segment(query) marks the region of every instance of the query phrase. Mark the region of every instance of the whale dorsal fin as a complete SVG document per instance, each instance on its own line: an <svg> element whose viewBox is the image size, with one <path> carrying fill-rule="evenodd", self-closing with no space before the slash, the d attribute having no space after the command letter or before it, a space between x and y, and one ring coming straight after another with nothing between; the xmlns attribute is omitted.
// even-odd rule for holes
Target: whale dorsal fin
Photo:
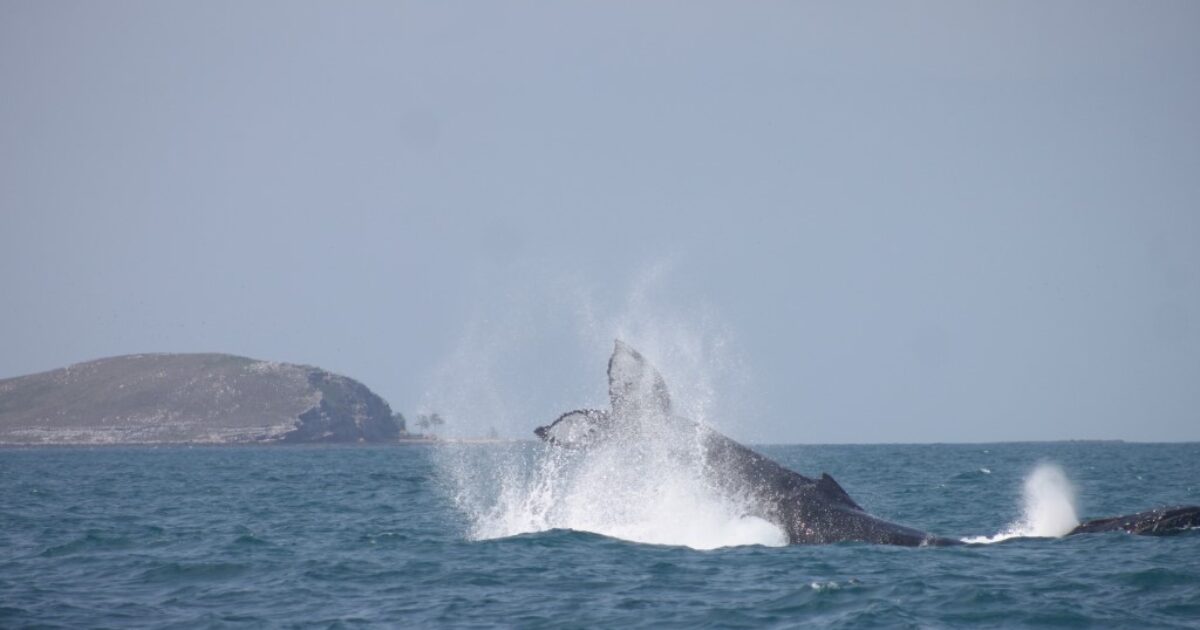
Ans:
<svg viewBox="0 0 1200 630"><path fill-rule="evenodd" d="M821 494L830 499L861 511L862 509L831 476L823 472L821 477L817 482L816 487Z"/></svg>
<svg viewBox="0 0 1200 630"><path fill-rule="evenodd" d="M671 406L669 393L664 380L655 368L648 363L640 353L621 341L616 339L614 350L609 362L608 372L609 382L609 393L613 411L619 417L633 417L649 414L669 416Z"/></svg>

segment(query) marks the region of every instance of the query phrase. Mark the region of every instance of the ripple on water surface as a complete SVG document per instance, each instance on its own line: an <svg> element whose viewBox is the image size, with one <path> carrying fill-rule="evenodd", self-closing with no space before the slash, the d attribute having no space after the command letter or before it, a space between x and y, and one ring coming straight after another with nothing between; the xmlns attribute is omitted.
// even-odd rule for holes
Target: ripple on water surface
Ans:
<svg viewBox="0 0 1200 630"><path fill-rule="evenodd" d="M545 527L494 539L473 540L474 515L465 513L434 447L309 448L9 449L0 451L0 626L59 625L66 627L328 625L678 626L826 625L1009 626L1197 627L1200 614L1200 532L1160 538L1107 534L948 548L907 549L856 544L776 548L754 545L691 549L686 536L650 545L572 529ZM1014 444L1010 445L779 447L763 449L787 465L810 475L826 470L872 513L951 536L993 536L1023 517L1023 482L1040 460L1055 460L1074 484L1081 518L1135 511L1159 504L1200 503L1200 445ZM671 510L623 513L651 517L670 526ZM519 461L524 454L491 453L494 460ZM1140 484L1128 470L1156 481Z"/></svg>

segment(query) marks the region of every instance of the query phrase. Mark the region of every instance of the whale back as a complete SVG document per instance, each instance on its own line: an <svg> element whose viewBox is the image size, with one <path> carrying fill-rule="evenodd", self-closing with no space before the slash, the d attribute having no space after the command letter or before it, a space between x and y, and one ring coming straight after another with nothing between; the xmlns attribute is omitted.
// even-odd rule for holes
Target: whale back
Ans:
<svg viewBox="0 0 1200 630"><path fill-rule="evenodd" d="M1169 535L1191 530L1200 529L1200 506L1166 506L1146 511L1127 515L1092 520L1081 524L1066 535L1122 531L1133 534L1150 535Z"/></svg>

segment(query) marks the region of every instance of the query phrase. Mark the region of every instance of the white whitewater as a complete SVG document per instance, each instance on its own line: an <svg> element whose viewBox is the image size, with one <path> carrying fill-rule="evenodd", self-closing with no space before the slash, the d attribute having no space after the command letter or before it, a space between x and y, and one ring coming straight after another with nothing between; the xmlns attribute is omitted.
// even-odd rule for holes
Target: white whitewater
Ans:
<svg viewBox="0 0 1200 630"><path fill-rule="evenodd" d="M708 484L696 453L687 452L694 446L684 437L682 448L664 436L643 436L638 440L618 440L583 451L562 449L544 445L528 446L525 452L490 458L479 452L460 458L455 470L458 505L470 522L469 538L484 540L557 529L584 531L641 543L685 546L701 550L743 545L785 546L786 534L772 523L748 515L739 500L724 497Z"/></svg>

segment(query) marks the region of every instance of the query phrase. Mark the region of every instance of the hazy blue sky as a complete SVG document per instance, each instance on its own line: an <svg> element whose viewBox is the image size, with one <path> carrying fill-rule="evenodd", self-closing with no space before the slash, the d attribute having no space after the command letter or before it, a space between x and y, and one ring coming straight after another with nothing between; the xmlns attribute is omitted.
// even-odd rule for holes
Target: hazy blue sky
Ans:
<svg viewBox="0 0 1200 630"><path fill-rule="evenodd" d="M436 406L466 433L491 424L520 436L567 408L604 402L604 361L618 333L657 359L685 405L740 438L773 442L967 441L1076 438L1200 440L1200 2L568 3L0 2L0 378L108 355L155 351L217 351L314 364L359 378L405 412Z"/></svg>

